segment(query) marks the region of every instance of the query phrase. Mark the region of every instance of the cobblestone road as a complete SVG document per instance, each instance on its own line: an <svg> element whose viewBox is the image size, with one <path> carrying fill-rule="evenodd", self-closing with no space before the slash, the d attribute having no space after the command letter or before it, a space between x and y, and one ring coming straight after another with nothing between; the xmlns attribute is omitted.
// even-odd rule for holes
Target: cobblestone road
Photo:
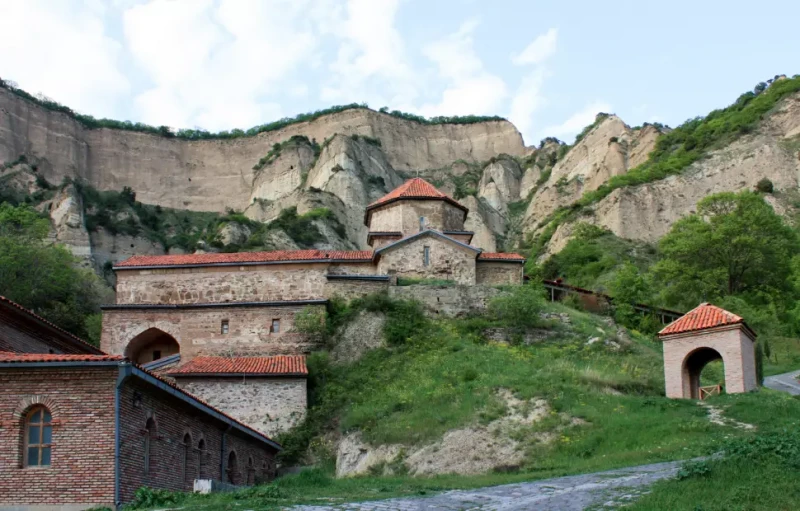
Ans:
<svg viewBox="0 0 800 511"><path fill-rule="evenodd" d="M429 497L392 499L388 500L326 506L293 506L290 511L526 511L581 511L590 507L594 509L611 509L641 494L653 482L674 476L682 462L667 462L583 475L571 476L525 483L504 485L471 490L455 490Z"/></svg>

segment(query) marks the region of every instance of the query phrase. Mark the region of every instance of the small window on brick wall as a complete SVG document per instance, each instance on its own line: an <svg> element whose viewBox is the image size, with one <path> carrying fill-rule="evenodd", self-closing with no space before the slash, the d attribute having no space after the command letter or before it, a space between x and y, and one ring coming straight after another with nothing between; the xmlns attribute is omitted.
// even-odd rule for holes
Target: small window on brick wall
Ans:
<svg viewBox="0 0 800 511"><path fill-rule="evenodd" d="M221 334L228 334L229 332L229 320L225 319L221 321L221 325L220 330Z"/></svg>
<svg viewBox="0 0 800 511"><path fill-rule="evenodd" d="M52 429L52 419L51 414L48 409L43 406L37 406L28 413L25 420L25 447L24 451L25 455L24 466L29 467L45 467L51 465Z"/></svg>
<svg viewBox="0 0 800 511"><path fill-rule="evenodd" d="M273 319L271 323L271 327L270 331L273 333L280 333L280 327L281 327L280 323L280 319Z"/></svg>
<svg viewBox="0 0 800 511"><path fill-rule="evenodd" d="M143 468L145 474L150 474L151 464L151 445L156 433L155 429L156 429L155 421L151 418L146 421L144 434L143 457L144 464Z"/></svg>

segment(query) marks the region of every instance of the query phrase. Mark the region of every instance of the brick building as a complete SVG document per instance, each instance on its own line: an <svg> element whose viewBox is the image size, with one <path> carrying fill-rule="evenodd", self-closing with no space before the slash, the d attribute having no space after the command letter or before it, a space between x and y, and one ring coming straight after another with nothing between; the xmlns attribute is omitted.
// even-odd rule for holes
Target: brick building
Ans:
<svg viewBox="0 0 800 511"><path fill-rule="evenodd" d="M756 335L741 317L708 303L703 303L660 331L658 335L663 345L666 395L672 398L686 398L695 399L702 398L700 376L703 369L709 362L722 359L724 371L724 392L729 393L740 393L754 390L758 386L755 357L755 343Z"/></svg>
<svg viewBox="0 0 800 511"><path fill-rule="evenodd" d="M192 490L194 479L216 479L238 484L250 484L275 477L275 456L281 447L264 435L212 407L166 380L118 356L77 354L58 355L2 352L0 356L0 509L61 510L83 509L129 502L138 488L144 486L174 490Z"/></svg>
<svg viewBox="0 0 800 511"><path fill-rule="evenodd" d="M218 253L133 257L116 265L117 303L104 307L101 347L108 353L124 356L168 375L211 403L269 435L296 424L305 408L305 372L282 372L280 363L265 357L302 356L314 348L305 336L293 331L295 315L302 310L324 309L331 296L351 298L387 289L401 278L450 280L466 286L522 283L524 258L518 254L488 253L470 244L474 233L463 230L468 209L420 178L412 179L367 207L364 220L369 229L367 244L372 250L348 251L305 250L239 253ZM277 368L269 373L249 374L247 368L259 365ZM243 392L247 399L234 399Z"/></svg>

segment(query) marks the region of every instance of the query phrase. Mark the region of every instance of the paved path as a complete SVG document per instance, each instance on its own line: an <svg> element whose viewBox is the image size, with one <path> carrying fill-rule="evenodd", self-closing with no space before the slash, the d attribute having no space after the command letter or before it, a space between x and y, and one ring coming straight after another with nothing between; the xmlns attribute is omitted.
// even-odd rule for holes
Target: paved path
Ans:
<svg viewBox="0 0 800 511"><path fill-rule="evenodd" d="M581 511L589 507L596 509L614 508L625 502L642 494L651 483L674 476L682 462L667 462L596 473L468 490L455 490L429 497L391 499L387 500L326 506L300 506L289 508L293 511Z"/></svg>
<svg viewBox="0 0 800 511"><path fill-rule="evenodd" d="M764 378L764 386L776 390L784 391L794 395L800 395L800 382L798 382L797 378L800 374L800 370L796 370L791 372L767 377Z"/></svg>

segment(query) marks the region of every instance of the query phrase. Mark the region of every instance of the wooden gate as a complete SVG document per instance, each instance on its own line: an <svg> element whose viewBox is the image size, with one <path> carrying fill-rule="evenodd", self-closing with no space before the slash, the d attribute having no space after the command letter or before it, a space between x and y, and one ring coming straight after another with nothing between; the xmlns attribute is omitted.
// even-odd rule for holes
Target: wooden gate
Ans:
<svg viewBox="0 0 800 511"><path fill-rule="evenodd" d="M715 385L713 386L704 386L699 388L699 394L700 400L704 400L711 396L716 395L721 395L721 385Z"/></svg>

